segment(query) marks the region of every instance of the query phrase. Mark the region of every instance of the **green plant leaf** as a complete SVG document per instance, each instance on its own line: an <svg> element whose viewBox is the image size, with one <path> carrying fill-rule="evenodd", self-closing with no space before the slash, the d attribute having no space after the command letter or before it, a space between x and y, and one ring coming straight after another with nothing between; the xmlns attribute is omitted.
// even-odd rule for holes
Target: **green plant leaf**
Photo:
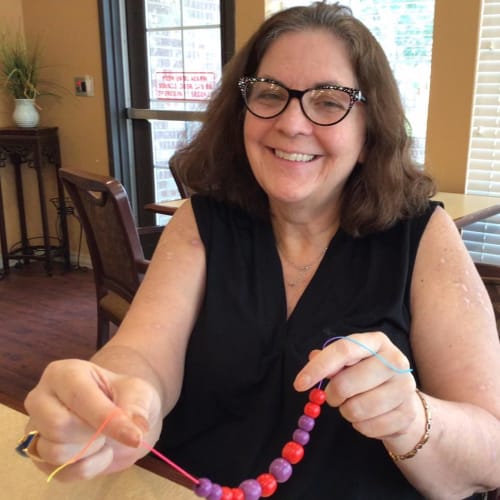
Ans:
<svg viewBox="0 0 500 500"><path fill-rule="evenodd" d="M7 30L0 33L0 88L10 94L17 99L35 99L39 96L44 95L56 95L51 90L51 85L46 81L40 79L40 74L42 67L42 56L39 42L37 41L30 47L28 48L23 37L19 33L13 34Z"/></svg>

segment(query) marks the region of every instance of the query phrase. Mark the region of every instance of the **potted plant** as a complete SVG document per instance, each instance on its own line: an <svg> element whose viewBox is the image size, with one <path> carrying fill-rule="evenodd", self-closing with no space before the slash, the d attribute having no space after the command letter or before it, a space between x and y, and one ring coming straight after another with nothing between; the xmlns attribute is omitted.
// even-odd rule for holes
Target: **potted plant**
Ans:
<svg viewBox="0 0 500 500"><path fill-rule="evenodd" d="M15 99L16 105L13 117L17 126L24 127L35 127L39 121L38 105L36 103L36 98L42 95L53 94L47 90L50 85L39 78L42 69L40 45L36 43L29 50L24 39L20 34L12 34L4 31L0 36L0 87Z"/></svg>

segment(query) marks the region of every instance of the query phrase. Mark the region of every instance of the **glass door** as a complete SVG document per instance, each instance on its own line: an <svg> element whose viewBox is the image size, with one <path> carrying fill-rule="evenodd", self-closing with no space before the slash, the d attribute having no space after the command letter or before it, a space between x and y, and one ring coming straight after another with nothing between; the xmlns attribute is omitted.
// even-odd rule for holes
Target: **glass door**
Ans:
<svg viewBox="0 0 500 500"><path fill-rule="evenodd" d="M232 54L234 45L234 11L233 0L101 0L101 28L103 32L108 96L108 126L114 175L122 180L128 191L140 225L163 224L165 220L143 210L144 204L178 198L179 192L168 167L169 159L177 148L191 138L199 126L209 98L220 78L223 65Z"/></svg>
<svg viewBox="0 0 500 500"><path fill-rule="evenodd" d="M138 118L150 120L153 159L154 201L178 198L179 193L168 167L169 159L178 147L190 139L197 129L208 100L220 77L222 65L220 0L143 0L145 5L146 21L145 32L147 45L149 105L147 110L130 109L128 115L130 119Z"/></svg>

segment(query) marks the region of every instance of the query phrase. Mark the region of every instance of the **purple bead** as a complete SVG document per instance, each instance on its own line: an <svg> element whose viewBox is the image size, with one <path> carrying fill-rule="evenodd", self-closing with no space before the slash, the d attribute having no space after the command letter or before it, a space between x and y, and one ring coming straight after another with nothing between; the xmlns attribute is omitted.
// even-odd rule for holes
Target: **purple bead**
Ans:
<svg viewBox="0 0 500 500"><path fill-rule="evenodd" d="M206 497L207 499L208 500L220 500L222 496L222 487L218 484L214 483L213 482L212 487L210 494Z"/></svg>
<svg viewBox="0 0 500 500"><path fill-rule="evenodd" d="M293 468L291 464L286 460L282 458L278 458L273 460L269 467L269 471L275 478L278 483L283 483L287 481L291 476Z"/></svg>
<svg viewBox="0 0 500 500"><path fill-rule="evenodd" d="M298 421L298 427L303 430L308 432L312 431L315 425L315 421L313 418L306 415L301 415L301 416Z"/></svg>
<svg viewBox="0 0 500 500"><path fill-rule="evenodd" d="M304 446L309 442L310 438L310 433L302 429L296 429L293 434L293 441L303 446Z"/></svg>
<svg viewBox="0 0 500 500"><path fill-rule="evenodd" d="M212 489L212 482L207 478L201 478L199 479L199 483L193 490L196 495L203 498L207 498L207 496L211 493Z"/></svg>
<svg viewBox="0 0 500 500"><path fill-rule="evenodd" d="M242 482L238 487L243 491L245 496L245 500L258 500L261 496L262 492L262 488L260 484L257 480L253 479L249 479Z"/></svg>

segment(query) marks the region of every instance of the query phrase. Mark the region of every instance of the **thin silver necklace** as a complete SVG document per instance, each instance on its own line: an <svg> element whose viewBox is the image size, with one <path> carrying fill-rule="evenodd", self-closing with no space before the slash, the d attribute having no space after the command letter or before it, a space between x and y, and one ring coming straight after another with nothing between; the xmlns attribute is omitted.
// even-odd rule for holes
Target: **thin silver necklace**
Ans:
<svg viewBox="0 0 500 500"><path fill-rule="evenodd" d="M304 265L298 265L290 260L278 245L278 250L280 254L288 264L294 268L299 274L298 274L297 278L292 281L288 280L286 282L287 285L293 288L294 287L305 282L307 278L309 272L324 256L328 248L328 245L322 250L321 254L308 264Z"/></svg>

